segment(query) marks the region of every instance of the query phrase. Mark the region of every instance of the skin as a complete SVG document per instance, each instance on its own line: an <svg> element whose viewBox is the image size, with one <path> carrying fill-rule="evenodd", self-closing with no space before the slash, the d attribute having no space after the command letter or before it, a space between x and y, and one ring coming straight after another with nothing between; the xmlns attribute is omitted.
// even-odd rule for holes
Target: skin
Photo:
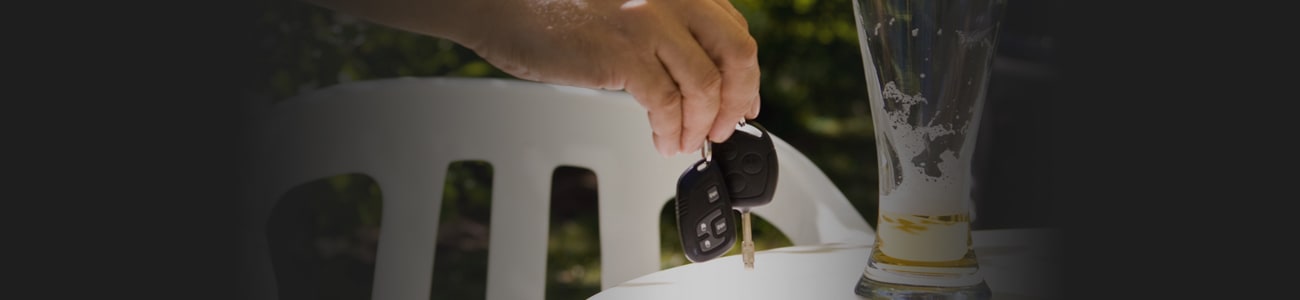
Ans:
<svg viewBox="0 0 1300 300"><path fill-rule="evenodd" d="M666 157L699 150L706 139L719 143L731 136L738 121L756 118L760 110L757 44L749 33L747 22L728 0L335 0L305 0L311 3L399 29L450 40L471 49L496 67L520 79L589 88L627 91L646 109L656 150Z"/></svg>

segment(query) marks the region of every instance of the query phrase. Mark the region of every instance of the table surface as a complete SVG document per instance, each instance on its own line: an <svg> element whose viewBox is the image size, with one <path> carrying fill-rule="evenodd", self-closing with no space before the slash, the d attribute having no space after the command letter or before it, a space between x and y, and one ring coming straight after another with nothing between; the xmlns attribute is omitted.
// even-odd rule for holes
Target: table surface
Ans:
<svg viewBox="0 0 1300 300"><path fill-rule="evenodd" d="M740 255L730 255L705 262L688 264L645 275L602 291L589 299L865 299L853 293L866 265L872 244L862 244L834 244L791 246L755 252L755 266L753 270L745 270ZM1061 286L1060 261L1061 232L1057 229L1044 228L975 230L971 235L981 272L993 293L993 299L1059 299Z"/></svg>

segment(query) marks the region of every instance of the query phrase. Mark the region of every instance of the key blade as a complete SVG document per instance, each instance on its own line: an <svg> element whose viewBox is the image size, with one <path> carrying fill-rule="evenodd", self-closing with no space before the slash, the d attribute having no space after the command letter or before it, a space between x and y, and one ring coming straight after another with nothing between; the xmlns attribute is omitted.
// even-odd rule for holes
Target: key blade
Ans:
<svg viewBox="0 0 1300 300"><path fill-rule="evenodd" d="M754 245L752 241L750 212L747 210L742 213L742 258L746 270L752 270L754 267Z"/></svg>

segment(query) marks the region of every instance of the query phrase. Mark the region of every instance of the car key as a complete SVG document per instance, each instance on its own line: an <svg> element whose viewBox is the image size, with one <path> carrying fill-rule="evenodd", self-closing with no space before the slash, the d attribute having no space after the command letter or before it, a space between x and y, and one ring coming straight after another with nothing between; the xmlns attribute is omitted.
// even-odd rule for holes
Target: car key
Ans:
<svg viewBox="0 0 1300 300"><path fill-rule="evenodd" d="M724 142L713 145L713 150L717 155L716 163L724 175L732 207L741 213L742 225L742 259L746 269L753 269L755 250L751 235L750 212L751 208L767 204L772 200L777 182L778 168L776 153L771 135L758 123L741 121L736 127L735 133Z"/></svg>
<svg viewBox="0 0 1300 300"><path fill-rule="evenodd" d="M736 132L724 142L711 145L714 159L719 166L725 178L732 202L732 206L740 210L768 204L772 199L777 184L778 168L776 153L771 135L759 124L752 122L740 122L736 127Z"/></svg>
<svg viewBox="0 0 1300 300"><path fill-rule="evenodd" d="M679 178L677 186L676 213L680 240L686 257L693 262L703 262L720 256L728 252L735 244L735 220L732 213L731 199L724 182L723 174L715 162L711 161L709 153L709 145L706 141L704 149L705 158L685 170Z"/></svg>

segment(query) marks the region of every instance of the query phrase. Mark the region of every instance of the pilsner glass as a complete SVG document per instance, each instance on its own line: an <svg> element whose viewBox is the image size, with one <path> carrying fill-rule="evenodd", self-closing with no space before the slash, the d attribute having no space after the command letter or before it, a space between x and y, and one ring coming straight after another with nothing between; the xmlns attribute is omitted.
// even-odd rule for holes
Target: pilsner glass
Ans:
<svg viewBox="0 0 1300 300"><path fill-rule="evenodd" d="M867 265L855 289L856 294L876 299L988 299L992 293L982 278L970 237L972 161L1005 0L854 0L853 4L874 128L879 164L879 204L876 240Z"/></svg>

